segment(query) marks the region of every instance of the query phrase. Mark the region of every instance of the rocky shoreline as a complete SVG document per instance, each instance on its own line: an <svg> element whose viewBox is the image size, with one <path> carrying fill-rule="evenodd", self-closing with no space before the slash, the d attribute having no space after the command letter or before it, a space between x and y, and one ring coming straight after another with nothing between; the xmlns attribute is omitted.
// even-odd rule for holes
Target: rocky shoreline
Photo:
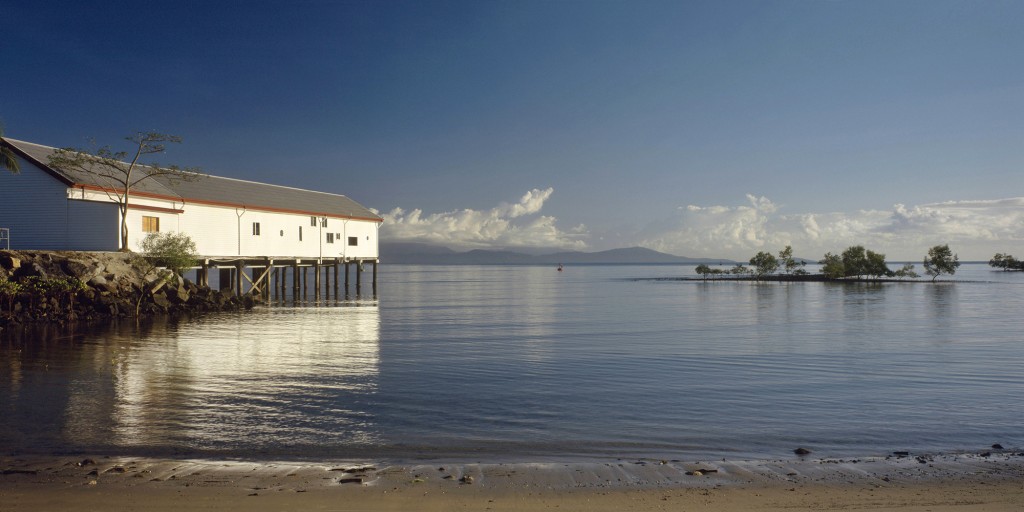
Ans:
<svg viewBox="0 0 1024 512"><path fill-rule="evenodd" d="M32 251L0 250L0 329L12 325L35 323L93 322L119 318L142 317L166 314L187 314L200 312L251 309L260 298L253 295L236 296L228 291L223 292L200 286L168 270L155 267L141 255L118 252Z"/></svg>

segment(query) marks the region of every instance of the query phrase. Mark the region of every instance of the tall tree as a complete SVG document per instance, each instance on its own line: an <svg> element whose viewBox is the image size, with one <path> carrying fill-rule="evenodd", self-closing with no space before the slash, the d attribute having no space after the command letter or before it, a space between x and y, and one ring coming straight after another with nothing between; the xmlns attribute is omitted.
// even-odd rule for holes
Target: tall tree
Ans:
<svg viewBox="0 0 1024 512"><path fill-rule="evenodd" d="M121 223L121 250L128 251L127 210L132 189L144 181L162 179L173 181L189 181L201 177L197 168L161 167L156 163L144 164L139 161L146 155L163 153L166 149L165 143L180 143L182 139L177 136L153 132L137 132L124 139L132 143L132 150L115 152L108 146L101 147L93 152L72 148L59 149L49 157L49 165L55 168L72 170L88 174L97 178L110 198L118 204Z"/></svg>
<svg viewBox="0 0 1024 512"><path fill-rule="evenodd" d="M702 275L704 280L706 281L708 277L712 272L712 270L707 264L701 264L695 267L695 272Z"/></svg>
<svg viewBox="0 0 1024 512"><path fill-rule="evenodd" d="M772 254L762 251L761 251L749 260L749 263L753 268L757 278L760 279L764 276L772 274L779 268L779 262Z"/></svg>
<svg viewBox="0 0 1024 512"><path fill-rule="evenodd" d="M827 278L834 279L845 277L846 272L842 257L829 252L825 254L823 259L818 263L822 264L822 272Z"/></svg>
<svg viewBox="0 0 1024 512"><path fill-rule="evenodd" d="M937 277L943 274L954 275L957 269L960 265L957 255L952 253L947 243L946 245L937 245L929 249L928 253L923 262L926 274L932 277L933 283Z"/></svg>
<svg viewBox="0 0 1024 512"><path fill-rule="evenodd" d="M784 268L786 274L794 274L803 263L796 261L793 257L793 248L788 244L783 250L779 252L778 257L780 266Z"/></svg>
<svg viewBox="0 0 1024 512"><path fill-rule="evenodd" d="M885 261L885 255L880 253L876 253L870 250L866 250L866 270L867 275L878 278L885 276L890 276L894 274L888 267Z"/></svg>
<svg viewBox="0 0 1024 512"><path fill-rule="evenodd" d="M993 267L1000 268L1005 271L1016 270L1024 270L1024 261L1019 261L1010 254L996 253L993 258L989 261L989 265Z"/></svg>
<svg viewBox="0 0 1024 512"><path fill-rule="evenodd" d="M0 163L0 167L16 174L20 172L20 166L17 157L11 149L0 142ZM0 123L0 141L3 139L3 127Z"/></svg>
<svg viewBox="0 0 1024 512"><path fill-rule="evenodd" d="M848 247L843 253L841 257L845 271L845 276L857 276L858 278L862 275L868 274L868 269L869 263L865 248L861 245Z"/></svg>

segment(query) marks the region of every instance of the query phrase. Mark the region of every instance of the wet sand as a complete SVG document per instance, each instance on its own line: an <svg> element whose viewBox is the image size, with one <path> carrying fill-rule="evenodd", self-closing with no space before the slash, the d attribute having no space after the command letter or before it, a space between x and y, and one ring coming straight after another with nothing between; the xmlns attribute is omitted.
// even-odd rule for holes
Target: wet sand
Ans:
<svg viewBox="0 0 1024 512"><path fill-rule="evenodd" d="M345 511L409 510L555 510L559 511L666 510L783 510L1024 511L1024 452L981 454L911 455L842 460L804 458L770 461L720 461L624 460L579 463L485 464L380 464L363 461L328 463L172 460L87 456L64 457L0 456L0 511L87 510L117 511L122 510L322 510Z"/></svg>

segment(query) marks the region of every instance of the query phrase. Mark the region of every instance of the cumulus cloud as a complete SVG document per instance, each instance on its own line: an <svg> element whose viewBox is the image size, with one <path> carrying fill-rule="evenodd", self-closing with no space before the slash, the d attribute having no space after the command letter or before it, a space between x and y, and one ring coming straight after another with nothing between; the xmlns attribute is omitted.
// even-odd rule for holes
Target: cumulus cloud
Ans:
<svg viewBox="0 0 1024 512"><path fill-rule="evenodd" d="M566 231L556 227L557 219L551 216L537 215L554 192L553 188L528 190L516 203L503 203L488 210L466 209L425 215L421 209L406 210L397 208L382 214L384 222L381 228L381 237L386 240L423 242L462 248L546 247L577 250L586 248L587 228L581 225Z"/></svg>
<svg viewBox="0 0 1024 512"><path fill-rule="evenodd" d="M678 214L668 226L644 233L640 245L669 253L692 256L718 256L742 260L761 250L776 252L786 245L792 245L799 256L817 258L829 251L834 252L859 244L886 254L890 260L902 259L917 260L933 245L947 243L964 259L986 260L996 252L1021 252L1024 241L1024 198L989 200L955 201L909 206L897 204L890 210L861 210L852 212L788 213L767 198L747 194L747 204L736 206L702 206L690 205L678 209Z"/></svg>

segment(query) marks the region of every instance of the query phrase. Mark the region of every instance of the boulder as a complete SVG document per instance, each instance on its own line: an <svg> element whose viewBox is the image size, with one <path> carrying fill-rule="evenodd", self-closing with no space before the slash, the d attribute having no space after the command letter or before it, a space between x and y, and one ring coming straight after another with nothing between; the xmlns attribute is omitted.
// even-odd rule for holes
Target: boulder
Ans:
<svg viewBox="0 0 1024 512"><path fill-rule="evenodd" d="M13 255L8 253L0 252L0 267L10 271L14 271L18 270L21 266L21 259Z"/></svg>
<svg viewBox="0 0 1024 512"><path fill-rule="evenodd" d="M169 308L171 304L166 295L162 293L157 293L152 296L152 300L154 304L165 310Z"/></svg>
<svg viewBox="0 0 1024 512"><path fill-rule="evenodd" d="M60 266L66 275L77 278L82 281L86 282L101 272L102 267L98 267L96 262L92 261L86 261L74 259L68 259L61 262Z"/></svg>

